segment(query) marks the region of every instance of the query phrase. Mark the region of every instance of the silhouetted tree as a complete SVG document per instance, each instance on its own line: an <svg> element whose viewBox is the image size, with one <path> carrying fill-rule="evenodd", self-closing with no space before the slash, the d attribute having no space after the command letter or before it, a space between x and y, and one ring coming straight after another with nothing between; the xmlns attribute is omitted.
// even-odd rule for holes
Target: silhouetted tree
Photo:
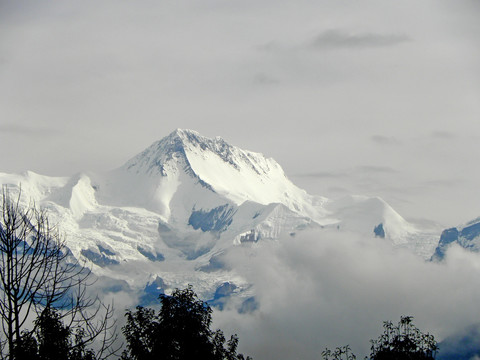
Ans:
<svg viewBox="0 0 480 360"><path fill-rule="evenodd" d="M62 323L58 312L50 308L46 308L35 321L36 327L36 343L37 341L39 360L68 359L69 351L71 347L70 338L71 330Z"/></svg>
<svg viewBox="0 0 480 360"><path fill-rule="evenodd" d="M23 331L20 339L16 340L14 344L12 358L16 360L38 360L38 347L37 342L33 334L29 332Z"/></svg>
<svg viewBox="0 0 480 360"><path fill-rule="evenodd" d="M127 342L127 350L122 354L122 358L126 359L145 360L154 359L154 351L157 339L158 323L157 315L153 309L145 308L138 306L135 312L129 311L126 312L126 324L122 329Z"/></svg>
<svg viewBox="0 0 480 360"><path fill-rule="evenodd" d="M384 322L384 334L380 336L377 340L372 340L370 359L374 360L418 360L435 359L436 354L438 347L433 335L423 333L412 324L413 317L409 316L403 316L398 324L394 325L391 321Z"/></svg>
<svg viewBox="0 0 480 360"><path fill-rule="evenodd" d="M34 333L26 331L22 332L21 338L15 343L12 358L16 360L96 360L95 353L91 350L86 350L84 341L84 332L80 329L74 334L70 328L64 325L61 319L60 313L54 309L49 308L45 308L41 315L35 321L36 329Z"/></svg>
<svg viewBox="0 0 480 360"><path fill-rule="evenodd" d="M226 342L222 331L218 330L214 332L210 328L212 320L211 316L212 310L206 303L198 299L191 286L183 290L176 289L171 296L164 294L160 295L161 308L157 315L154 310L141 307L137 307L135 312L126 311L127 324L122 328L127 341L127 348L122 355L122 359L141 360L159 359L172 360L199 359L226 360L240 360L244 359L243 355L237 354L238 338L235 334Z"/></svg>
<svg viewBox="0 0 480 360"><path fill-rule="evenodd" d="M371 349L370 360L431 360L435 358L438 347L433 335L423 333L412 324L413 317L409 316L402 316L399 323L395 325L390 321L384 322L384 333L376 340L371 340ZM327 348L322 353L323 360L355 360L356 356L352 352L349 346L338 347L333 351Z"/></svg>

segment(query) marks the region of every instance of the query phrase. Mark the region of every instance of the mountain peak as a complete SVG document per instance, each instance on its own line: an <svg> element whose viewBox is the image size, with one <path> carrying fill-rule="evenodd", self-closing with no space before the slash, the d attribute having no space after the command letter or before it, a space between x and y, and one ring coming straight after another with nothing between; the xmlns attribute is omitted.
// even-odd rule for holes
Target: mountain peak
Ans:
<svg viewBox="0 0 480 360"><path fill-rule="evenodd" d="M144 151L128 161L122 168L130 172L145 173L152 175L160 174L165 175L164 168L166 162L182 160L187 168L191 169L191 162L201 158L203 163L208 166L219 160L226 166L232 167L238 171L243 167L247 167L254 171L258 176L264 174L270 170L270 165L267 163L274 161L269 158L269 162L262 154L243 150L229 144L219 136L212 139L203 136L194 130L182 129L176 129L166 137L154 143Z"/></svg>
<svg viewBox="0 0 480 360"><path fill-rule="evenodd" d="M201 151L210 151L219 155L220 156L228 158L228 153L232 154L233 149L241 150L229 144L222 138L219 135L212 139L202 135L196 131L187 129L182 129L178 128L165 138L167 139L180 140L183 146L183 149L192 151L196 148ZM166 139L160 140L162 141Z"/></svg>
<svg viewBox="0 0 480 360"><path fill-rule="evenodd" d="M161 140L156 142L126 163L120 170L125 171L134 176L141 175L153 183L163 186L167 184L173 188L191 182L211 191L238 205L246 201L252 201L263 204L282 203L295 212L302 212L316 218L319 208L311 204L310 196L303 190L295 186L286 176L280 165L275 160L266 157L262 154L241 149L228 143L220 137L207 138L192 130L177 129ZM324 200L319 198L315 200L323 204Z"/></svg>
<svg viewBox="0 0 480 360"><path fill-rule="evenodd" d="M169 134L166 138L178 138L184 141L198 141L201 139L205 139L205 137L204 137L196 131L188 129L184 129L178 128Z"/></svg>
<svg viewBox="0 0 480 360"><path fill-rule="evenodd" d="M177 161L180 159L188 163L186 155L187 149L199 146L205 148L201 144L205 143L209 140L193 130L178 128L162 139L157 141L140 153L125 163L121 168L130 172L139 173L143 173L151 175L166 175L164 169L165 164L172 160Z"/></svg>
<svg viewBox="0 0 480 360"><path fill-rule="evenodd" d="M177 128L165 138L159 141L167 139L173 140L177 139L181 141L185 145L191 144L194 145L198 145L203 144L203 147L213 144L227 144L223 138L219 136L214 137L216 138L211 139L202 135L198 132L194 130Z"/></svg>

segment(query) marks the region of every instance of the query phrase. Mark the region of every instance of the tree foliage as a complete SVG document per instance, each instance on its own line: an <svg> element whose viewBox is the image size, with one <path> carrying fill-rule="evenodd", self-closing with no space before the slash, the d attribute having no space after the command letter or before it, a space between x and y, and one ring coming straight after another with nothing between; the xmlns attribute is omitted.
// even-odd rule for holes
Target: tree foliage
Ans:
<svg viewBox="0 0 480 360"><path fill-rule="evenodd" d="M68 358L70 346L70 340L71 330L62 323L60 319L60 315L54 310L46 307L42 313L35 322L36 324L36 337L38 348L39 358L44 359L64 359Z"/></svg>
<svg viewBox="0 0 480 360"><path fill-rule="evenodd" d="M84 337L85 334L80 331L73 332L71 328L63 324L59 312L50 308L45 308L41 315L35 321L36 329L34 333L24 331L21 338L15 343L12 358L16 360L55 360L59 359L68 360L95 360L96 356L93 350L85 348Z"/></svg>
<svg viewBox="0 0 480 360"><path fill-rule="evenodd" d="M191 286L183 290L176 289L171 296L164 294L160 295L161 308L158 313L149 308L137 307L135 311L127 311L126 316L127 320L123 330L127 343L127 348L122 355L122 359L139 360L161 359L168 360L199 359L224 360L244 360L243 354L237 354L238 338L235 334L227 342L221 329L214 331L210 329L212 320L211 316L212 310L206 303L198 299Z"/></svg>

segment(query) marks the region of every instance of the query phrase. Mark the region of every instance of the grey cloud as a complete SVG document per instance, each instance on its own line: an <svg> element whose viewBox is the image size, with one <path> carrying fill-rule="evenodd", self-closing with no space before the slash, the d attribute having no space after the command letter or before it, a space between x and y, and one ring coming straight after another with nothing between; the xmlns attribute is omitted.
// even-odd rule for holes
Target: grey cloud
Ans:
<svg viewBox="0 0 480 360"><path fill-rule="evenodd" d="M436 139L451 139L455 138L455 134L453 132L445 131L441 131L437 130L432 132L431 136Z"/></svg>
<svg viewBox="0 0 480 360"><path fill-rule="evenodd" d="M381 135L374 135L369 139L375 143L382 145L392 145L400 143L398 142L400 141L396 138L392 136L389 137Z"/></svg>
<svg viewBox="0 0 480 360"><path fill-rule="evenodd" d="M273 41L269 41L269 42L263 44L255 47L258 51L269 52L277 51L281 49L282 48L277 42Z"/></svg>
<svg viewBox="0 0 480 360"><path fill-rule="evenodd" d="M269 75L270 74L263 73L259 73L254 76L254 81L256 84L267 85L271 85L278 84L279 82L279 80L274 77Z"/></svg>
<svg viewBox="0 0 480 360"><path fill-rule="evenodd" d="M314 48L321 49L348 48L372 48L394 46L411 40L407 35L401 34L386 34L364 33L351 33L337 29L333 29L322 32L313 40L312 45Z"/></svg>
<svg viewBox="0 0 480 360"><path fill-rule="evenodd" d="M41 134L44 135L54 132L55 130L44 127L40 127L26 126L14 124L4 124L0 126L0 135L4 134L17 135L24 135L28 136Z"/></svg>

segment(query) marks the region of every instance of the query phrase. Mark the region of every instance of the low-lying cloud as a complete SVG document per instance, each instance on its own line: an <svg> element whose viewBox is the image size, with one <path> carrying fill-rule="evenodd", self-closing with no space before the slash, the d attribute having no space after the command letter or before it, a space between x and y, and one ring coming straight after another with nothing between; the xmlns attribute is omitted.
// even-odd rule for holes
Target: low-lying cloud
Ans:
<svg viewBox="0 0 480 360"><path fill-rule="evenodd" d="M248 315L239 315L234 309L215 313L216 325L227 331L239 333L241 350L257 359L318 359L323 349L349 344L359 357L369 353L369 340L376 338L382 333L382 323L386 320L398 321L401 315L414 315L414 324L423 331L433 333L438 341L477 322L480 317L480 258L478 254L469 253L460 248L451 248L447 254L445 262L440 264L427 262L406 251L394 248L384 239L365 239L353 234L342 234L324 230L317 232L299 234L295 237L288 237L276 243L267 243L256 248L236 247L226 255L225 260L229 263L251 283L259 306L258 310Z"/></svg>

